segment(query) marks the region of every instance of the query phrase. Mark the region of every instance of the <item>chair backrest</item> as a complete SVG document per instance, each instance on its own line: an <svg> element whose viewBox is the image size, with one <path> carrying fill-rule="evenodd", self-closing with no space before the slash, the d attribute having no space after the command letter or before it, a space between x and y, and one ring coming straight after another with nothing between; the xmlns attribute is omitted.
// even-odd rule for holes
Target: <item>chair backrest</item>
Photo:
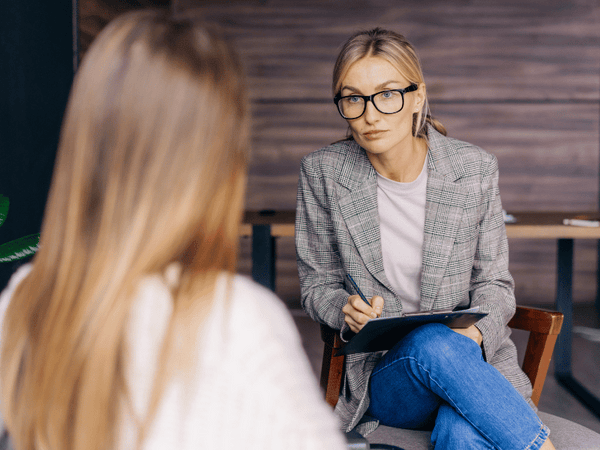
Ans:
<svg viewBox="0 0 600 450"><path fill-rule="evenodd" d="M539 401L556 341L563 322L563 313L536 308L517 306L515 314L508 325L512 328L529 331L529 335L522 368L531 381L533 387L532 400L537 407ZM343 376L344 364L344 356L335 356L336 351L343 347L344 343L339 336L339 332L321 324L321 336L324 343L324 350L321 375L321 386L325 393L326 400L333 408L337 404Z"/></svg>

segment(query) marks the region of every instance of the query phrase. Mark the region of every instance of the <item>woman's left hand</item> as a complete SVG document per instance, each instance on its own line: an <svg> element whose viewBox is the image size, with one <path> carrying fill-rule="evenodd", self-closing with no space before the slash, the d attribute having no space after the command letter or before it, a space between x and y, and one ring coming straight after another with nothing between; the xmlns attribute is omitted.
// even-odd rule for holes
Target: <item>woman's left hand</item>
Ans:
<svg viewBox="0 0 600 450"><path fill-rule="evenodd" d="M481 346L482 342L482 335L480 331L475 325L471 325L470 327L466 328L452 328L452 330L456 332L472 339L480 346Z"/></svg>

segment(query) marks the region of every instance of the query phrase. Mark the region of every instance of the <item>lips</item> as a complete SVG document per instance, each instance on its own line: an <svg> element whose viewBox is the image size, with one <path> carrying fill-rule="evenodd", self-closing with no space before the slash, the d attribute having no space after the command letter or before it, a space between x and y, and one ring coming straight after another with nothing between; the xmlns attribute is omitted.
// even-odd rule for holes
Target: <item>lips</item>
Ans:
<svg viewBox="0 0 600 450"><path fill-rule="evenodd" d="M363 133L364 136L369 139L375 138L380 136L386 131L382 130L372 130Z"/></svg>

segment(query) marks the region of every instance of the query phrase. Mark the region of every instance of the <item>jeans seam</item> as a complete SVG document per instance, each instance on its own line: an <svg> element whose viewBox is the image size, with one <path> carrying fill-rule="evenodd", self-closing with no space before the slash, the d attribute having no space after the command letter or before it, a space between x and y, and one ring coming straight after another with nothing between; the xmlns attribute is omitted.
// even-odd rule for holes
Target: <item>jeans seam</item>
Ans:
<svg viewBox="0 0 600 450"><path fill-rule="evenodd" d="M534 439L524 450L538 450L544 443L549 436L549 430L540 420L539 422L540 426L540 430Z"/></svg>

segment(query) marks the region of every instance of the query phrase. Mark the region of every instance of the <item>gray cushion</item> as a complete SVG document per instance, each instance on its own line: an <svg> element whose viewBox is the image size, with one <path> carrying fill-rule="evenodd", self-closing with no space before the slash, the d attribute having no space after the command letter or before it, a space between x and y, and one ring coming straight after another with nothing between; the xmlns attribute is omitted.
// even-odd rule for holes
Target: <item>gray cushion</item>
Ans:
<svg viewBox="0 0 600 450"><path fill-rule="evenodd" d="M570 421L547 413L539 412L540 419L549 427L551 440L557 450L584 450L600 449L600 434L578 424ZM429 442L430 438L431 432L408 430L400 429L384 426L379 426L375 431L367 436L369 443L381 443L399 446L406 450L424 450L433 448Z"/></svg>
<svg viewBox="0 0 600 450"><path fill-rule="evenodd" d="M596 450L600 449L600 434L576 423L563 418L546 413L538 412L538 414L544 424L548 426L551 432L549 437L557 450Z"/></svg>

